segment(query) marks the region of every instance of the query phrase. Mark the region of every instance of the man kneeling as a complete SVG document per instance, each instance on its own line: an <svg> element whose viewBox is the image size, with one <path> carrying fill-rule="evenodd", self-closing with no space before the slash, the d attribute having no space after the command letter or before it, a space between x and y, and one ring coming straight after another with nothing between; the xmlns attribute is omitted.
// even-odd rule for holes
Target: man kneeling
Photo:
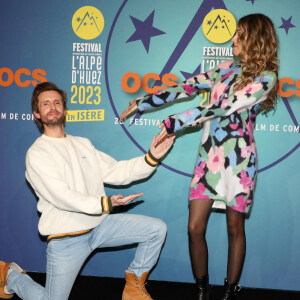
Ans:
<svg viewBox="0 0 300 300"><path fill-rule="evenodd" d="M96 149L88 139L65 134L64 125L67 108L66 103L66 93L54 84L49 82L38 84L32 95L32 109L37 123L44 131L43 135L37 139L29 149L26 156L26 177L38 197L37 208L41 214L38 227L40 233L47 237L47 275L45 288L35 282L15 263L0 262L0 298L4 299L13 297L14 292L21 298L31 300L40 299L67 300L75 280L82 266L90 254L97 248L112 247L138 243L134 259L125 274L126 282L122 298L124 300L152 299L145 289L145 282L149 272L157 261L166 235L166 224L158 219L139 215L123 214L109 214L113 207L127 204L144 193L140 193L124 197L122 195L106 196L104 189L104 183L116 185L125 185L137 180L148 177L155 170L160 158L166 154L174 142L174 137L169 137L156 146L156 136L152 141L149 152L144 156L138 157L125 161L117 161L108 155Z"/></svg>

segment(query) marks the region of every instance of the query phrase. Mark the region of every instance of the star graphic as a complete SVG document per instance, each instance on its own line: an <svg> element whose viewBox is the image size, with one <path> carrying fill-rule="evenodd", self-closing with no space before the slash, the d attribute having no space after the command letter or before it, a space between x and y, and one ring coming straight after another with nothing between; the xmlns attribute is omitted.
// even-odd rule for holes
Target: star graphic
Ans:
<svg viewBox="0 0 300 300"><path fill-rule="evenodd" d="M166 33L162 31L153 26L153 23L155 10L153 10L153 12L147 17L145 21L141 21L131 16L130 17L136 30L132 35L125 43L132 42L137 40L141 40L148 54L149 50L150 44L150 38L156 36L161 35Z"/></svg>
<svg viewBox="0 0 300 300"><path fill-rule="evenodd" d="M207 23L207 25L211 25L212 21L210 19Z"/></svg>
<svg viewBox="0 0 300 300"><path fill-rule="evenodd" d="M255 0L245 0L247 1L251 1L252 5L253 5Z"/></svg>
<svg viewBox="0 0 300 300"><path fill-rule="evenodd" d="M286 32L287 35L289 30L289 29L295 27L297 27L291 23L292 16L287 20L285 20L285 19L281 17L282 23L282 25L278 27L280 28L284 28Z"/></svg>
<svg viewBox="0 0 300 300"><path fill-rule="evenodd" d="M82 21L81 20L81 18L79 17L75 20L78 22Z"/></svg>
<svg viewBox="0 0 300 300"><path fill-rule="evenodd" d="M86 22L82 25L86 26L88 24Z"/></svg>
<svg viewBox="0 0 300 300"><path fill-rule="evenodd" d="M181 73L184 77L186 80L197 75L201 73L201 64L195 69L196 70L192 73L181 71Z"/></svg>
<svg viewBox="0 0 300 300"><path fill-rule="evenodd" d="M213 27L216 29L218 29L218 26Z"/></svg>

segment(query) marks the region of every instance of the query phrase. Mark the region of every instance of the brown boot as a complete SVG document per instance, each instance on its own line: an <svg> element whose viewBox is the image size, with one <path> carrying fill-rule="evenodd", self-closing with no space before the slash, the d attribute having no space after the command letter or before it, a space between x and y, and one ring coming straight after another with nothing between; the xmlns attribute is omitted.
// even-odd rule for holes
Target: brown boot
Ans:
<svg viewBox="0 0 300 300"><path fill-rule="evenodd" d="M126 284L123 291L122 300L153 300L149 294L148 293L145 287L145 282L148 276L149 272L146 272L142 274L140 279L138 279L136 275L132 273L126 272L125 274Z"/></svg>
<svg viewBox="0 0 300 300"><path fill-rule="evenodd" d="M22 269L15 263L14 262L10 263L6 263L2 261L0 261L0 299L9 299L13 297L13 294L8 293L7 288L6 290L7 280L7 275L9 267L11 266L14 270L25 274L26 272Z"/></svg>

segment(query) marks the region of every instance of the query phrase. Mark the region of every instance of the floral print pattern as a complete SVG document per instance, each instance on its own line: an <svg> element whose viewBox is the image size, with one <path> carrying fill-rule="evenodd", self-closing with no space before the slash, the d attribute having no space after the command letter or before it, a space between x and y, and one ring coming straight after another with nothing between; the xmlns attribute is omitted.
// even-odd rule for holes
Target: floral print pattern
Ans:
<svg viewBox="0 0 300 300"><path fill-rule="evenodd" d="M260 109L262 101L264 101L275 84L277 79L275 73L270 71L264 71L256 77L253 83L238 91L234 91L233 86L241 74L241 63L237 61L225 61L211 71L193 77L178 85L162 91L153 95L148 95L138 100L138 108L140 112L157 107L172 101L198 95L205 89L211 91L210 104L194 108L182 113L175 114L163 121L169 135L184 128L204 123L200 147L190 189L189 199L208 199L225 202L226 205L237 211L247 213L251 207L257 172L257 158L256 147L253 135L256 117Z"/></svg>

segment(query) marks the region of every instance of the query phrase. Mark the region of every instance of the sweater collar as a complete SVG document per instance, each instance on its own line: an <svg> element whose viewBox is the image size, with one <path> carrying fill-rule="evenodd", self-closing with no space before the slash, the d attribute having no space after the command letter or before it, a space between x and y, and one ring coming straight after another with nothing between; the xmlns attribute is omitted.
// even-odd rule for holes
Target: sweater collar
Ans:
<svg viewBox="0 0 300 300"><path fill-rule="evenodd" d="M51 141L64 143L68 140L68 136L69 135L65 134L65 137L61 138L50 137L44 134L42 134L41 138Z"/></svg>

